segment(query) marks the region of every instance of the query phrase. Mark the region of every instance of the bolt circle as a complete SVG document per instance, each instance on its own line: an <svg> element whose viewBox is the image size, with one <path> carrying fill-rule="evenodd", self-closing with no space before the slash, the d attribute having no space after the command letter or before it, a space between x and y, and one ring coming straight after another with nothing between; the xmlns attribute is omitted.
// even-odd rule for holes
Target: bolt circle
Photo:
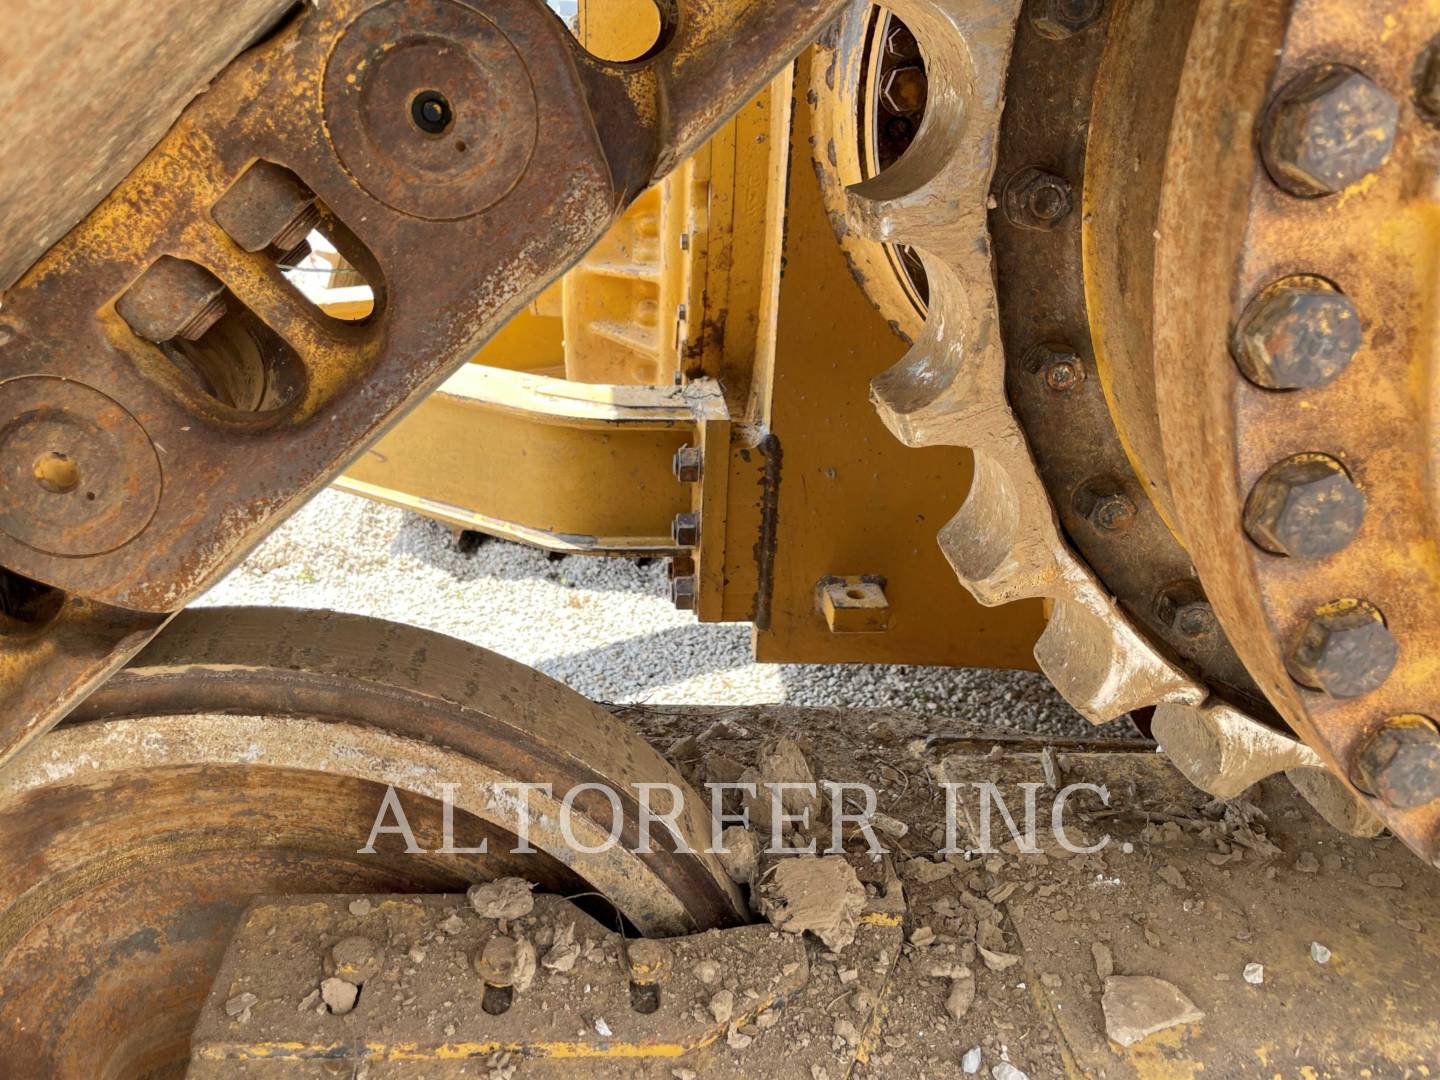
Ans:
<svg viewBox="0 0 1440 1080"><path fill-rule="evenodd" d="M1247 501L1244 514L1245 530L1255 544L1270 553L1296 558L1323 558L1341 551L1354 539L1365 519L1368 499L1339 461L1320 453L1296 455L1272 466L1255 485Z"/></svg>
<svg viewBox="0 0 1440 1080"><path fill-rule="evenodd" d="M1287 85L1274 99L1265 119L1261 137L1262 156L1273 180L1293 196L1312 198L1335 194L1381 169L1391 153L1398 132L1399 106L1396 100L1359 71L1336 63L1311 68Z"/></svg>

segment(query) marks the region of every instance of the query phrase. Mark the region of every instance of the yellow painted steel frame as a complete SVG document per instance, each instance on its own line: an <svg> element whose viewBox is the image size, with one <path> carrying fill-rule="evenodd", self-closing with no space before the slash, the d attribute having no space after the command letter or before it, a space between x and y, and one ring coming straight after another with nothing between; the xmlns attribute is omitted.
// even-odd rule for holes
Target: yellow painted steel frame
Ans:
<svg viewBox="0 0 1440 1080"><path fill-rule="evenodd" d="M827 78L836 46L824 43L782 74L664 185L647 194L581 264L517 318L466 367L358 461L337 486L466 528L569 554L670 555L702 621L752 622L757 659L773 662L874 662L1030 668L1045 614L1038 603L982 608L959 585L936 545L936 534L971 482L971 455L960 449L909 450L886 433L867 398L868 381L902 355L907 343L872 303L830 222L828 177L813 155L824 155L832 102L816 107L812 89ZM858 634L826 617L821 582L862 578L879 591L886 618ZM697 477L678 479L671 461L682 446L698 452ZM683 513L698 517L698 535L672 534L672 522Z"/></svg>
<svg viewBox="0 0 1440 1080"><path fill-rule="evenodd" d="M671 475L671 458L681 446L705 440L728 441L729 422L717 385L706 379L684 387L618 386L580 383L471 364L455 375L411 417L365 453L337 483L338 488L420 512L460 528L476 530L550 550L574 554L675 555L685 552L671 538L671 522L677 513L690 509L692 494Z"/></svg>

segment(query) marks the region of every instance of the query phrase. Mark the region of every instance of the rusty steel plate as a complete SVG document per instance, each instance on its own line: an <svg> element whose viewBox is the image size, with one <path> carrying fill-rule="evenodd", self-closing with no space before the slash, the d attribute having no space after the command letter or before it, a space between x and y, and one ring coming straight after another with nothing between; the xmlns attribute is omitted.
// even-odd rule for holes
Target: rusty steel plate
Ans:
<svg viewBox="0 0 1440 1080"><path fill-rule="evenodd" d="M506 873L524 876L561 895L602 894L592 910L612 924L617 910L645 934L675 934L742 921L742 902L713 856L676 853L658 828L652 855L637 855L634 782L686 784L674 770L620 721L551 680L510 661L440 635L357 617L270 609L185 612L128 667L0 775L0 834L8 854L0 883L0 1075L61 1077L130 1076L183 1067L191 1029L240 914L253 895L305 892L443 892ZM596 856L573 851L557 829L559 801L572 785L605 782L622 797L619 846ZM389 784L395 787L422 854L407 854L401 836L378 836L373 855L362 854ZM597 846L614 824L608 798L589 791L575 802L573 832L588 848ZM693 792L679 821L691 848L709 847L708 813ZM454 784L453 854L440 854L444 830L441 784ZM504 795L496 783L552 783L555 797ZM513 855L519 808L528 807L533 855ZM458 853L485 840L489 854Z"/></svg>
<svg viewBox="0 0 1440 1080"><path fill-rule="evenodd" d="M542 0L339 1L298 7L288 23L221 72L132 173L0 297L0 383L40 376L59 386L40 426L23 420L29 405L0 397L0 428L9 432L0 527L0 578L42 584L73 598L153 616L157 624L211 584L590 248L634 199L684 159L822 29L844 0L729 5L667 0L655 47L634 63L612 64L586 52ZM9 671L0 727L0 761L16 751L25 735L52 725L96 678L96 663L60 648L30 652ZM281 266L313 229L325 236L375 291L375 309L362 320L344 321L319 310L284 277ZM43 685L63 691L38 700L27 691ZM107 660L114 671L128 654L117 647Z"/></svg>

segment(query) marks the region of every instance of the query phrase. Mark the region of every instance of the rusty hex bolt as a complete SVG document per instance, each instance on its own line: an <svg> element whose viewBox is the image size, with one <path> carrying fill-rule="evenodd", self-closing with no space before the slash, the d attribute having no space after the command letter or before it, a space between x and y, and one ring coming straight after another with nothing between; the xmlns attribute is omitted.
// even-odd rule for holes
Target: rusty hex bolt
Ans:
<svg viewBox="0 0 1440 1080"><path fill-rule="evenodd" d="M1326 386L1346 370L1363 343L1363 333L1355 305L1343 294L1307 279L1281 282L1263 291L1248 306L1238 322L1231 345L1238 366L1249 380L1264 388L1277 390L1314 389Z"/></svg>
<svg viewBox="0 0 1440 1080"><path fill-rule="evenodd" d="M674 456L672 466L674 475L679 482L689 484L698 483L702 478L703 458L702 452L698 447L688 446L679 447Z"/></svg>
<svg viewBox="0 0 1440 1080"><path fill-rule="evenodd" d="M885 41L887 51L891 56L901 59L918 59L920 55L918 44L912 31L902 23L892 19L892 24Z"/></svg>
<svg viewBox="0 0 1440 1080"><path fill-rule="evenodd" d="M677 610L690 611L696 608L696 578L692 575L683 575L674 578L671 582L671 593L672 601Z"/></svg>
<svg viewBox="0 0 1440 1080"><path fill-rule="evenodd" d="M1198 581L1188 580L1174 583L1161 590L1155 599L1154 609L1157 619L1186 641L1198 642L1215 634L1219 628L1218 621Z"/></svg>
<svg viewBox="0 0 1440 1080"><path fill-rule="evenodd" d="M1387 680L1398 658L1398 644L1386 626L1381 612L1365 600L1343 599L1325 605L1318 609L1304 625L1289 659L1290 674L1301 684L1341 699L1360 697L1376 689Z"/></svg>
<svg viewBox="0 0 1440 1080"><path fill-rule="evenodd" d="M1425 805L1440 797L1440 732L1429 718L1414 713L1390 718L1362 744L1356 759L1356 784L1390 806L1406 810Z"/></svg>
<svg viewBox="0 0 1440 1080"><path fill-rule="evenodd" d="M1078 514L1084 517L1099 531L1111 533L1125 531L1132 526L1138 512L1135 502L1111 481L1093 480L1078 488L1071 503Z"/></svg>
<svg viewBox="0 0 1440 1080"><path fill-rule="evenodd" d="M1057 393L1067 393L1085 380L1085 370L1077 353L1073 349L1057 344L1043 344L1036 347L1027 359L1026 369L1039 376L1050 390Z"/></svg>
<svg viewBox="0 0 1440 1080"><path fill-rule="evenodd" d="M320 216L313 193L290 171L266 161L260 161L247 170L215 204L211 213L217 224L244 250L256 253L273 247L283 252L294 251L319 222Z"/></svg>
<svg viewBox="0 0 1440 1080"><path fill-rule="evenodd" d="M1061 40L1090 27L1100 18L1104 8L1103 0L1033 0L1030 18L1035 28L1042 36L1054 40Z"/></svg>
<svg viewBox="0 0 1440 1080"><path fill-rule="evenodd" d="M1017 227L1039 231L1047 231L1056 227L1073 209L1073 196L1070 183L1063 178L1037 168L1030 167L1019 171L1011 177L1005 186L1003 203L1007 219Z"/></svg>
<svg viewBox="0 0 1440 1080"><path fill-rule="evenodd" d="M685 512L677 515L672 524L672 538L674 543L680 547L692 548L698 546L700 537L700 514L692 512Z"/></svg>
<svg viewBox="0 0 1440 1080"><path fill-rule="evenodd" d="M894 68L886 75L881 88L881 100L887 110L897 115L910 116L923 112L928 98L928 79L924 68L915 65Z"/></svg>
<svg viewBox="0 0 1440 1080"><path fill-rule="evenodd" d="M630 981L643 986L661 984L669 974L672 959L669 948L661 942L653 939L636 939L626 942L625 957Z"/></svg>
<svg viewBox="0 0 1440 1080"><path fill-rule="evenodd" d="M1272 178L1283 189L1300 197L1316 197L1334 194L1380 169L1388 158L1397 135L1399 107L1395 99L1360 72L1341 65L1332 64L1315 67L1297 77L1280 92L1269 108L1261 135L1261 153Z"/></svg>
<svg viewBox="0 0 1440 1080"><path fill-rule="evenodd" d="M197 264L168 256L161 256L116 302L116 311L139 337L158 344L178 339L197 340L225 315L224 285L210 272Z"/></svg>
<svg viewBox="0 0 1440 1080"><path fill-rule="evenodd" d="M1340 551L1351 542L1364 521L1368 501L1342 464L1324 454L1298 454L1271 467L1256 484L1247 501L1244 516L1245 531L1256 544L1267 551L1296 558L1322 558Z"/></svg>

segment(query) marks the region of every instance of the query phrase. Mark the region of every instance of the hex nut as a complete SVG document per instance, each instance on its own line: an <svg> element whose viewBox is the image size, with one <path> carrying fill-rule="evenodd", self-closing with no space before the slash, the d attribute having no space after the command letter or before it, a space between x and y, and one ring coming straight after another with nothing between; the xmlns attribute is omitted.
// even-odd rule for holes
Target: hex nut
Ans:
<svg viewBox="0 0 1440 1080"><path fill-rule="evenodd" d="M682 575L673 579L671 583L671 595L674 606L679 610L690 611L696 608L696 579L690 575Z"/></svg>
<svg viewBox="0 0 1440 1080"><path fill-rule="evenodd" d="M1389 630L1380 611L1366 600L1344 599L1321 606L1304 624L1288 662L1290 674L1299 684L1324 692L1337 699L1357 698L1373 691L1386 682L1398 659L1399 644Z"/></svg>
<svg viewBox="0 0 1440 1080"><path fill-rule="evenodd" d="M924 111L928 97L928 79L925 69L917 65L908 65L892 69L884 78L881 90L881 101L885 108L894 115L913 116Z"/></svg>
<svg viewBox="0 0 1440 1080"><path fill-rule="evenodd" d="M1358 70L1336 64L1315 66L1292 81L1274 99L1267 114L1261 136L1261 152L1270 175L1281 188L1299 197L1318 197L1336 193L1379 170L1388 159L1398 132L1399 106L1397 101Z"/></svg>
<svg viewBox="0 0 1440 1080"><path fill-rule="evenodd" d="M672 540L678 547L693 548L698 546L700 537L700 515L692 512L685 512L677 515L672 524Z"/></svg>
<svg viewBox="0 0 1440 1080"><path fill-rule="evenodd" d="M1355 305L1341 293L1307 279L1280 282L1261 292L1248 306L1238 322L1232 341L1232 352L1241 371L1254 384L1272 390L1318 389L1330 384L1345 371L1363 344L1363 332Z"/></svg>
<svg viewBox="0 0 1440 1080"><path fill-rule="evenodd" d="M1187 580L1174 583L1161 591L1156 598L1154 607L1155 613L1160 622L1182 638L1191 642L1199 642L1215 634L1219 629L1218 621L1198 581Z"/></svg>
<svg viewBox="0 0 1440 1080"><path fill-rule="evenodd" d="M1440 732L1429 718L1415 713L1388 718L1362 745L1356 757L1356 784L1390 806L1406 811L1440 799Z"/></svg>
<svg viewBox="0 0 1440 1080"><path fill-rule="evenodd" d="M1071 185L1066 179L1038 168L1029 167L1016 172L1005 185L1003 203L1007 219L1017 227L1037 231L1048 231L1053 229L1071 213L1074 201Z"/></svg>
<svg viewBox="0 0 1440 1080"><path fill-rule="evenodd" d="M1067 393L1077 387L1085 380L1086 374L1082 361L1074 349L1059 344L1043 344L1036 347L1027 359L1026 369L1043 379L1047 388L1056 393Z"/></svg>
<svg viewBox="0 0 1440 1080"><path fill-rule="evenodd" d="M1031 10L1031 22L1041 35L1052 40L1062 40L1091 26L1099 19L1104 9L1103 0L1033 0Z"/></svg>
<svg viewBox="0 0 1440 1080"><path fill-rule="evenodd" d="M1084 517L1098 530L1109 533L1125 531L1132 526L1138 512L1136 505L1129 496L1101 482L1092 481L1081 487L1076 493L1073 504L1077 512Z"/></svg>
<svg viewBox="0 0 1440 1080"><path fill-rule="evenodd" d="M682 483L697 483L701 480L703 465L703 455L700 448L686 445L679 448L675 453L672 465L673 472L677 480Z"/></svg>
<svg viewBox="0 0 1440 1080"><path fill-rule="evenodd" d="M1244 526L1252 541L1266 551L1295 558L1323 558L1342 550L1352 541L1365 520L1367 498L1340 462L1321 453L1296 455L1274 465L1258 480L1245 505Z"/></svg>

